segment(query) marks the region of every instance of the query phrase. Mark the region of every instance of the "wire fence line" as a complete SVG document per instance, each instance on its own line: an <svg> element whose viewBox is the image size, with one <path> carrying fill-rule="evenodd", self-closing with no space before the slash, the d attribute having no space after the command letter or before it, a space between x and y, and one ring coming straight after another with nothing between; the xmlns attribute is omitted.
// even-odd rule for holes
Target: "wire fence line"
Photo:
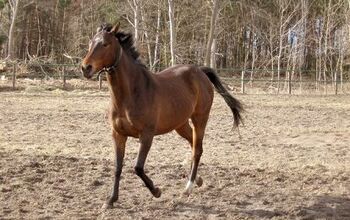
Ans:
<svg viewBox="0 0 350 220"><path fill-rule="evenodd" d="M341 74L331 71L321 72L326 75L326 79L315 78L316 70L295 70L279 69L280 77L277 77L277 69L253 69L231 68L218 68L217 71L221 78L228 86L228 88L235 92L244 94L257 93L280 94L346 94L350 93L350 88L349 73ZM58 81L63 89L69 89L70 80L77 79L83 79L79 69L79 64L65 63L60 64L30 63L7 63L5 68L0 66L0 86L5 85L12 87L12 89L17 89L17 82L22 79L39 79L43 84L46 81ZM101 74L97 84L100 90L104 88L104 75Z"/></svg>
<svg viewBox="0 0 350 220"><path fill-rule="evenodd" d="M240 86L240 92L244 94L249 86L251 91L254 83L256 88L260 88L260 92L282 94L286 93L291 94L308 94L312 93L325 94L346 94L349 90L349 80L350 76L348 72L326 71L322 71L299 69L241 69L238 68L234 69L217 69L221 73L229 72L230 73L241 74L240 78L235 78L236 86ZM241 85L237 85L238 81ZM261 85L256 86L257 83Z"/></svg>

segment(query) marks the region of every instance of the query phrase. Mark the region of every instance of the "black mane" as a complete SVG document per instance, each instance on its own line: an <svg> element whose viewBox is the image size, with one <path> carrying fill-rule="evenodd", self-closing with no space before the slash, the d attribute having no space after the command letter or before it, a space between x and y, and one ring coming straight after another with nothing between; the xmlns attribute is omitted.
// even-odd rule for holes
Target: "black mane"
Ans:
<svg viewBox="0 0 350 220"><path fill-rule="evenodd" d="M136 63L145 68L147 67L141 61L139 52L137 50L134 45L133 35L130 33L126 33L122 31L118 31L115 35L123 49L123 51L127 53ZM102 24L101 27L96 31L107 31L109 32L114 27L110 24Z"/></svg>

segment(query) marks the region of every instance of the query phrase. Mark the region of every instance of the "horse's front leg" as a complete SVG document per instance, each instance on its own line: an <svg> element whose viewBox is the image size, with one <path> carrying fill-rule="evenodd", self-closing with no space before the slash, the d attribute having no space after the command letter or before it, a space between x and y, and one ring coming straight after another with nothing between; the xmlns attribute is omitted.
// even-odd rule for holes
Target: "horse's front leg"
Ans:
<svg viewBox="0 0 350 220"><path fill-rule="evenodd" d="M159 188L155 187L151 179L145 174L144 169L145 162L149 151L152 144L153 138L154 137L153 133L146 133L140 136L140 148L138 153L137 160L135 168L135 173L142 179L146 186L150 191L153 195L154 197L159 198L161 195L161 191Z"/></svg>
<svg viewBox="0 0 350 220"><path fill-rule="evenodd" d="M112 193L107 202L105 205L105 208L109 208L113 207L113 203L117 201L118 200L119 190L119 183L123 165L123 160L125 153L125 145L127 138L128 137L119 134L115 131L113 129L112 134L112 135L114 143L115 155L115 163L114 182L112 192Z"/></svg>

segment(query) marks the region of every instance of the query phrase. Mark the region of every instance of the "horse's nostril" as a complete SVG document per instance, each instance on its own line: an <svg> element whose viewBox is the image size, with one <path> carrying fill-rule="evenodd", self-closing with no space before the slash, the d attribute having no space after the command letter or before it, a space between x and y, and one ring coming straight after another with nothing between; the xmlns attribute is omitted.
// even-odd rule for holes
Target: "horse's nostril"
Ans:
<svg viewBox="0 0 350 220"><path fill-rule="evenodd" d="M92 68L92 66L91 65L87 65L86 67L86 71L90 71Z"/></svg>
<svg viewBox="0 0 350 220"><path fill-rule="evenodd" d="M85 72L90 72L92 68L92 66L90 65L82 65L81 70L82 68L82 72L87 73Z"/></svg>

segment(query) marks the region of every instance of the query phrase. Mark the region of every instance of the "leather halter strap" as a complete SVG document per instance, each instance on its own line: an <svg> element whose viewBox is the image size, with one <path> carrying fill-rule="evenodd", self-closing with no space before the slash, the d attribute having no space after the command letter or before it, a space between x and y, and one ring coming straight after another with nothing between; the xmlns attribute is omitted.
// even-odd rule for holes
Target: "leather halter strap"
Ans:
<svg viewBox="0 0 350 220"><path fill-rule="evenodd" d="M122 56L123 50L121 46L120 45L119 55L113 65L109 67L105 67L98 72L98 76L97 77L99 78L101 74L101 73L106 72L110 74L118 67Z"/></svg>

